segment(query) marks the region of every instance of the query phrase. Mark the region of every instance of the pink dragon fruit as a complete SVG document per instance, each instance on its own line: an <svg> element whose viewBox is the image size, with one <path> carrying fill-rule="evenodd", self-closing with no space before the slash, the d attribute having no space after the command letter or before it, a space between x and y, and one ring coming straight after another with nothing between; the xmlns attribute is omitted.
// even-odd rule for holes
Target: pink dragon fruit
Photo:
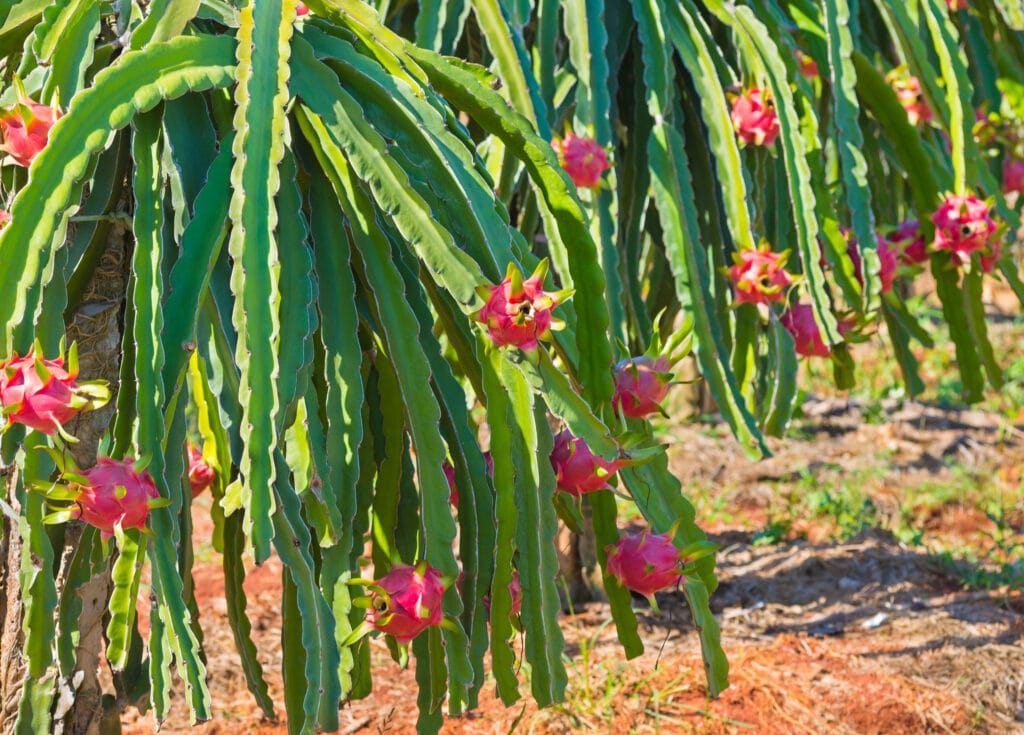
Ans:
<svg viewBox="0 0 1024 735"><path fill-rule="evenodd" d="M408 643L428 627L441 624L443 618L442 601L447 585L440 573L424 561L415 566L397 564L382 578L374 582L371 588L371 605L368 622L374 629L393 636L401 644Z"/></svg>
<svg viewBox="0 0 1024 735"><path fill-rule="evenodd" d="M522 603L522 588L520 583L518 570L514 569L512 573L512 578L508 586L511 597L511 601L510 616L520 615ZM484 600L485 608L490 612L490 597L485 595Z"/></svg>
<svg viewBox="0 0 1024 735"><path fill-rule="evenodd" d="M661 411L660 405L667 395L672 384L672 367L668 358L663 356L655 357L646 354L638 357L623 359L616 364L614 372L615 389L612 401L615 412L631 418L642 418Z"/></svg>
<svg viewBox="0 0 1024 735"><path fill-rule="evenodd" d="M756 249L750 249L733 254L734 265L729 268L729 277L735 287L736 302L760 304L784 300L785 296L785 289L792 284L793 280L790 274L784 268L790 252L776 253L771 251L769 246L766 242Z"/></svg>
<svg viewBox="0 0 1024 735"><path fill-rule="evenodd" d="M992 147L1001 141L1004 137L1003 122L997 113L989 113L983 106L974 109L975 123L972 129L973 137L978 144L985 147Z"/></svg>
<svg viewBox="0 0 1024 735"><path fill-rule="evenodd" d="M967 0L946 0L946 5L950 11L967 10L969 6Z"/></svg>
<svg viewBox="0 0 1024 735"><path fill-rule="evenodd" d="M816 79L821 75L815 60L808 54L798 49L796 54L800 72L804 77L811 80Z"/></svg>
<svg viewBox="0 0 1024 735"><path fill-rule="evenodd" d="M880 263L880 271L881 293L886 293L891 291L897 273L898 261L898 249L883 238L878 238L877 251Z"/></svg>
<svg viewBox="0 0 1024 735"><path fill-rule="evenodd" d="M455 470L450 461L446 460L443 466L443 470L445 474L450 490L449 501L450 504L457 507L459 502L459 493L456 485ZM488 467L488 475L493 478L494 465L493 464L493 459L489 451L484 451L483 455Z"/></svg>
<svg viewBox="0 0 1024 735"><path fill-rule="evenodd" d="M456 484L455 469L451 462L446 460L442 468L450 489L449 500L450 505L458 506L459 496Z"/></svg>
<svg viewBox="0 0 1024 735"><path fill-rule="evenodd" d="M19 357L16 352L12 358L0 364L0 399L7 417L7 425L19 423L49 435L59 432L67 438L62 429L63 424L81 412L103 406L109 399L109 392L101 380L77 384L78 366L75 346L69 352L69 363L66 370L63 356L50 360L38 357L38 345L24 357Z"/></svg>
<svg viewBox="0 0 1024 735"><path fill-rule="evenodd" d="M884 239L890 248L895 248L899 265L910 267L915 267L928 262L929 258L927 247L922 234L919 222L910 218L902 223L885 235Z"/></svg>
<svg viewBox="0 0 1024 735"><path fill-rule="evenodd" d="M906 111L910 125L916 125L930 122L933 116L932 111L927 102L923 97L920 83L917 77L910 75L906 67L901 66L890 71L886 76L886 80L894 90L900 103Z"/></svg>
<svg viewBox="0 0 1024 735"><path fill-rule="evenodd" d="M556 475L558 489L575 496L607 488L611 477L625 464L618 461L609 461L594 455L583 439L572 435L568 430L562 430L555 438L554 446L549 458Z"/></svg>
<svg viewBox="0 0 1024 735"><path fill-rule="evenodd" d="M999 227L990 215L990 204L971 195L964 196L949 194L932 217L936 228L933 248L938 251L949 251L954 261L965 264L970 262L971 254L976 251L981 254L982 268L984 272L990 272L999 254L1000 247L995 237Z"/></svg>
<svg viewBox="0 0 1024 735"><path fill-rule="evenodd" d="M768 92L755 87L746 89L733 100L731 114L733 125L739 138L743 143L759 146L769 146L773 144L780 131L777 113Z"/></svg>
<svg viewBox="0 0 1024 735"><path fill-rule="evenodd" d="M565 138L555 138L552 142L552 146L558 155L560 163L577 187L592 188L600 185L603 173L610 168L605 150L594 139L578 137L571 132L566 133Z"/></svg>
<svg viewBox="0 0 1024 735"><path fill-rule="evenodd" d="M304 4L306 3L299 2L297 6L297 16L305 16L310 12L308 7Z"/></svg>
<svg viewBox="0 0 1024 735"><path fill-rule="evenodd" d="M137 468L133 459L128 457L121 461L101 456L94 467L81 473L85 481L81 485L77 498L77 507L72 511L73 515L99 529L104 539L115 535L115 528L130 529L145 529L150 508L161 504L158 492L152 479L146 470Z"/></svg>
<svg viewBox="0 0 1024 735"><path fill-rule="evenodd" d="M615 415L636 419L643 419L655 413L664 413L660 406L674 383L673 367L689 353L692 343L692 317L672 325L671 329L662 324L660 315L654 326L652 340L643 354L622 359L613 368L614 390L611 402ZM620 460L615 469L628 465L630 461ZM667 339L663 340L661 334L668 334Z"/></svg>
<svg viewBox="0 0 1024 735"><path fill-rule="evenodd" d="M6 210L0 208L0 231L11 221L10 213Z"/></svg>
<svg viewBox="0 0 1024 735"><path fill-rule="evenodd" d="M565 323L552 316L552 309L569 298L573 291L569 289L549 293L543 290L543 283L548 267L548 262L545 258L538 265L531 276L524 280L520 271L514 264L509 264L504 280L493 287L483 286L477 288L477 294L487 302L471 316L485 325L492 342L498 346L514 346L526 351L537 349L539 340L548 338L551 330L561 329Z"/></svg>
<svg viewBox="0 0 1024 735"><path fill-rule="evenodd" d="M216 471L204 460L202 452L198 449L190 442L188 442L189 464L188 475L193 499L212 485L216 476Z"/></svg>
<svg viewBox="0 0 1024 735"><path fill-rule="evenodd" d="M15 83L18 88L19 101L12 109L0 111L0 131L2 138L0 150L8 153L18 165L28 167L38 154L47 144L50 130L63 113L57 108L34 102L26 96L19 83Z"/></svg>
<svg viewBox="0 0 1024 735"><path fill-rule="evenodd" d="M520 583L518 570L513 570L512 579L509 584L509 590L511 595L512 603L510 614L515 616L520 614L522 606L522 587Z"/></svg>
<svg viewBox="0 0 1024 735"><path fill-rule="evenodd" d="M652 534L646 530L640 533L621 536L615 544L608 545L605 549L608 573L617 578L622 585L652 600L655 592L677 585L682 577L681 551L673 544L672 534Z"/></svg>
<svg viewBox="0 0 1024 735"><path fill-rule="evenodd" d="M1013 192L1019 194L1024 193L1024 159L1022 159L1010 156L1006 156L1003 160L1002 171L1003 169L1003 182L1002 189L1005 195Z"/></svg>
<svg viewBox="0 0 1024 735"><path fill-rule="evenodd" d="M794 337L796 352L800 355L825 357L829 355L831 351L828 345L824 343L813 315L813 307L807 304L797 303L790 307L781 317L782 326Z"/></svg>

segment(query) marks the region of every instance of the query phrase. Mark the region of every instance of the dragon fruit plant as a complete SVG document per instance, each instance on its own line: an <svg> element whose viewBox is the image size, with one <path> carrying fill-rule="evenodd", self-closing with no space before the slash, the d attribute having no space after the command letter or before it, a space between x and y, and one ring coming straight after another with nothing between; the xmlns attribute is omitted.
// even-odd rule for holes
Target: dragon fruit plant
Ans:
<svg viewBox="0 0 1024 735"><path fill-rule="evenodd" d="M253 698L268 718L276 716L245 609L244 570L276 553L283 567L281 640L289 727L309 732L339 730L339 702L369 694L373 663L368 639L349 637L364 624L415 660L421 733L475 708L486 682L511 706L523 693L517 671L530 668L529 692L541 708L564 700L567 682L554 540L558 524L586 504L614 622L627 657L643 652L628 590L614 580L603 550L617 542L619 503L632 499L652 530L682 520L672 541L682 550L705 538L647 420L663 403L677 367L666 351L645 352L656 331L667 344L674 324L692 323L696 370L745 454L767 455L766 434L782 435L799 400L797 349L843 362L848 333L884 323L910 394L923 390L915 356L921 318L896 287L883 295L881 252L872 245L877 223L917 219L967 401L979 400L1000 375L980 316L981 270L991 268L1024 295L1013 259L986 222L1012 216L999 191L999 158L1017 150L1009 126L980 153L972 102L985 96L1002 117L1014 118L996 60L1024 58L1022 39L986 15L948 14L942 3L858 3L855 21L848 0L758 3L655 0L564 4L566 24L542 2L475 3L472 22L415 0L387 13L365 0L237 0L45 3L32 0L0 15L6 75L0 86L4 225L0 231L0 356L10 357L1 458L9 468L1 533L11 544L0 576L20 581L21 605L0 609L0 647L22 651L0 682L0 712L15 712L17 732L82 732L131 703L166 719L178 677L191 721L205 721L215 712L192 583L190 436L215 470L210 512L230 599L226 613ZM712 556L702 556L680 570L712 697L728 686L728 666L708 599L717 584ZM785 299L741 304L728 272L734 254L756 251L762 239L787 249ZM59 474L64 449L85 469L104 456L127 477L101 500L103 529L72 515L88 469ZM932 222L947 187L958 197L993 197L985 217L950 211ZM133 616L143 575L151 581L152 626L141 636ZM863 246L860 284L837 231L850 224ZM119 393L105 410L82 413L103 403L88 385L102 369ZM83 349L82 369L56 364L66 331ZM75 411L78 440L55 454L63 424ZM460 504L453 514L444 460L458 468ZM156 498L125 458L146 456ZM382 579L359 582L363 544ZM481 449L480 416L485 415L494 479ZM81 651L86 631L104 628L103 643ZM754 74L758 88L733 98L736 82ZM975 254L980 268L945 267ZM522 622L523 646L514 645L513 616ZM890 87L884 70L908 65ZM99 603L81 606L83 584ZM113 528L118 555L101 537ZM776 271L758 285L778 287Z"/></svg>

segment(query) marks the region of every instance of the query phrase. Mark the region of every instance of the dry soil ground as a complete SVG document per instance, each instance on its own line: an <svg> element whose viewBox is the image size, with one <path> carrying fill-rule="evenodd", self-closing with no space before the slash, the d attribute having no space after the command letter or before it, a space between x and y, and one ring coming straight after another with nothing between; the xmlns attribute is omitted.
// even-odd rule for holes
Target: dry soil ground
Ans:
<svg viewBox="0 0 1024 735"><path fill-rule="evenodd" d="M591 604L563 621L572 661L567 704L541 712L529 704L504 709L488 688L477 713L446 724L444 733L711 733L909 735L928 733L1024 733L1024 598L1011 588L963 589L974 566L955 572L935 558L937 548L999 549L989 536L996 528L972 493L1001 498L1006 530L1019 534L1022 504L1018 469L1024 456L1024 439L1003 415L889 401L866 409L851 401L808 399L794 439L776 445L776 457L756 465L742 458L719 426L685 424L668 433L675 468L693 493L714 539L719 542L719 589L712 597L731 664L731 687L716 701L707 700L696 640L682 597L671 593L662 600L663 616L641 615L647 653L626 663L600 603ZM191 733L287 733L285 726L261 721L234 658L217 559L197 565L196 578L217 717ZM346 705L341 718L344 733L412 733L415 715L414 675L392 663L383 644L377 646L374 695ZM279 711L283 712L278 632L280 565L273 559L246 579L254 631ZM868 498L853 519L804 503L801 495L822 491ZM132 710L123 719L128 733L152 733L153 720ZM908 518L925 532L908 546L894 536ZM180 701L163 732L188 732ZM757 531L772 544L752 544ZM851 538L850 523L864 527ZM934 489L959 488L949 496Z"/></svg>

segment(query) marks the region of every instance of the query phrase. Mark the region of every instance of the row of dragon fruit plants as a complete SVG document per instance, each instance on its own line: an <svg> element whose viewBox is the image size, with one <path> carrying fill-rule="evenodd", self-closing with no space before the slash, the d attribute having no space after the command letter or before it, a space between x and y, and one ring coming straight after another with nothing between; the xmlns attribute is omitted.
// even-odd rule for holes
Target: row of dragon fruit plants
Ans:
<svg viewBox="0 0 1024 735"><path fill-rule="evenodd" d="M864 227L842 228L840 238L846 243L845 260L836 257L822 234L820 263L816 251L801 250L800 259L792 258L784 243L765 240L736 248L732 265L723 264L713 276L728 283L728 294L714 294L729 306L724 313L711 311L711 318L723 322L712 326L725 334L736 329L741 317L751 316L756 328L782 326L772 336L772 350L782 345L791 353L776 361L787 374L781 377L791 383L796 380L796 356L830 361L839 366L849 359L845 344L864 339L879 326L878 309L853 308L831 314L831 299L821 296L827 285L810 283L809 267L839 269L847 260L853 271L847 274L834 273L836 282L855 281L866 292L877 287L883 300L896 305L896 298L925 268L947 263L957 279L996 273L997 264L1005 275L1010 229L997 214L1003 202L977 196L965 185L962 161L953 165L957 170L955 192L937 196L927 212L917 208L925 222L909 219L879 228L871 243L857 242L853 228L864 238ZM613 459L608 451L593 451L584 438L559 427L544 438L553 446L548 457L558 493L554 499L559 515L568 522L578 517L583 495L593 498L624 483L615 483L616 474L627 475L636 466L661 462L655 474L665 472L663 447L652 446L648 420L663 412L663 405L676 382L679 362L690 352L693 320L688 317L686 304L677 303L666 319L650 314L653 337L629 335L632 350L623 345L618 355L631 355L612 365L614 358L602 360L596 373L615 387L610 401L600 400L604 405L579 408L587 388L573 373L572 364L576 361L551 334L565 328L574 330L572 308L586 298L592 313L596 302L604 309L600 294L556 288L545 285L553 283L547 259L541 259L531 274L511 262L501 279L499 268L477 287L478 307L468 316L478 333L469 337L498 350L510 361L551 367L565 386L563 396L570 394L579 402L569 409L584 417L580 424L598 414L626 429L609 442L621 451ZM27 452L47 451L56 467L55 479L35 483L31 489L44 495L51 511L43 520L55 524L77 519L97 528L107 555L113 538L123 556L140 531L147 534L154 521L149 511L167 506L170 501L162 495L147 467L146 447L139 443L131 457L112 452L97 459L95 466L77 468L68 458L67 446L77 440L63 427L77 415L98 408L111 401L111 392L104 382L80 380L76 346L48 354L39 343L24 356L14 352L0 366L0 395L9 427L16 423L49 437L44 449L41 442L26 442ZM355 599L352 604L366 613L336 644L349 647L371 632L387 635L389 644L398 643L407 658L407 645L426 631L438 627L454 631L460 624L445 614L442 600L451 600L459 575L420 560L416 563L374 564L374 579L345 578L346 584L365 588L369 594ZM692 517L684 519L677 510L680 506L667 501L662 533L654 533L654 527L634 533L621 532L610 522L611 532L602 534L605 539L618 539L601 549L607 558L607 574L621 586L647 598L656 609L655 593L705 578L710 581L701 606L689 598L696 617L707 610L707 591L713 590L713 574L710 570L714 548L699 532L691 533L692 543L679 543L678 528L670 522L692 524ZM791 164L793 151L781 152L786 143L785 105L777 105L767 83L751 76L748 82L729 90L729 114L721 116L728 126L729 143L721 147L722 152L740 145L751 168L783 156ZM555 176L563 188L573 183L581 196L576 200L591 204L608 191L616 172L613 147L600 144L592 128L578 123L568 126L563 136L542 139L543 153L534 158L547 160L550 173L560 164L565 173ZM48 144L50 131L66 113L70 119L76 110L64 113L56 96L51 99L33 99L15 76L16 103L0 116L1 148L17 166L28 168ZM1024 190L1024 141L1017 116L1006 106L975 111L974 142L995 159L1002 176L1002 189L1008 201L1015 201ZM909 126L921 138L943 140L947 134L936 121L921 82L904 65L895 68L861 69L857 74L870 72L888 84L887 94L894 95L906 116L900 125ZM201 432L193 432L187 447L188 477L194 496L211 487L221 488L241 476L226 449L198 439ZM726 668L717 637L715 621L709 612L700 622L703 649L715 678L710 688L715 693L725 685ZM530 604L530 587L520 584L519 571L513 570L506 594L504 579L492 589L486 579L484 587L518 620L522 608ZM803 78L799 83L814 91L816 97L825 98L829 91L827 78L823 78L810 55L800 55L799 66ZM450 494L449 500L460 523L464 522L457 477L455 450L444 468ZM301 41L329 39L328 24L315 25L317 11L334 5L312 2L314 13L300 3L296 15L307 16L312 29ZM317 138L316 119L300 107L296 125L308 135L304 145ZM257 540L248 539L258 549L255 555L260 562L269 552L268 521ZM827 338L822 331L822 312L836 319L838 336ZM374 33L384 37L386 30L365 20L374 31L361 40L372 48ZM962 0L946 2L952 14L969 12ZM246 537L253 531L253 508L245 505ZM962 159L964 147L962 138L948 141L950 154L957 149ZM649 283L627 283L624 291L643 292ZM347 3L353 17L363 24L365 18L356 12L358 3ZM558 396L543 395L554 415ZM747 172L737 165L733 180L742 182ZM562 278L566 276L556 255L552 252L552 262ZM697 348L708 349L707 339L697 333ZM594 417L595 436L608 428ZM373 189L368 180L352 188L364 197L363 186ZM511 564L515 556L505 548L500 556ZM13 220L2 211L3 226L11 228ZM289 158L291 166L303 161L301 153ZM313 280L314 267L310 264L303 275ZM746 381L749 388L753 368L746 366ZM746 211L746 203L730 202L732 207ZM495 210L504 212L504 225L508 225L508 213L495 203ZM509 119L494 115L500 121L491 131L507 123ZM592 223L581 221L579 231L586 232ZM472 295L472 283L462 301L467 304ZM621 612L622 597L617 608L613 599L613 615ZM388 54L401 45L391 39ZM648 41L659 36L646 27ZM355 319L357 298L352 296L352 314ZM266 504L268 516L275 511L272 501ZM242 252L236 248L230 255L237 260ZM478 398L487 392L473 387ZM259 12L254 2L247 12ZM600 217L596 207L592 211L595 221ZM528 641L538 634L527 630ZM626 594L625 612L629 614L629 600ZM361 378L357 370L353 379L357 384ZM467 132L459 143L471 140ZM479 94L490 91L480 84ZM300 200L293 213L303 209ZM245 229L237 226L231 236ZM465 73L459 66L452 74ZM768 233L774 228L757 227ZM305 522L315 526L315 517ZM356 339L356 351L363 349ZM307 161L315 158L306 151ZM463 560L468 578L469 565ZM236 327L245 327L243 318ZM362 58L357 63L371 65ZM792 118L788 130L794 132ZM469 85L462 76L459 83ZM120 651L122 662L127 652ZM444 301L430 301L433 306Z"/></svg>
<svg viewBox="0 0 1024 735"><path fill-rule="evenodd" d="M970 267L972 253L979 253L982 271L989 273L999 256L1005 230L993 217L991 203L970 195L948 194L932 216L936 236L927 244L917 221L909 220L878 232L881 291L886 294L901 278L909 279L922 272L931 252L948 251L959 266ZM74 344L66 365L63 356L46 357L34 351L21 358L15 354L1 365L0 394L8 424L17 422L53 437L55 447L74 439L61 427L77 413L102 406L110 397L105 383L79 382ZM164 505L142 462L129 458L119 461L100 456L96 467L86 470L69 467L62 453L55 451L65 482L43 488L50 500L73 503L47 517L53 523L79 517L109 538L128 528L145 529L149 508ZM531 351L561 324L552 311L572 295L570 291L544 292L545 262L527 279L513 266L500 284L479 289L485 305L474 315L496 345ZM739 252L728 272L737 304L782 305L781 322L793 337L796 353L809 357L827 357L831 351L822 339L809 305L791 300L792 287L801 279L785 270L789 251L777 251L765 240L758 249ZM424 563L417 566L397 565L381 579L368 583L373 593L363 634L374 628L406 644L428 626L443 624L440 602L444 589L452 582ZM610 570L624 586L654 601L654 593L677 585L689 566L710 547L676 549L672 533L656 534L627 534L607 550ZM627 418L645 418L658 413L673 383L673 367L687 353L687 340L676 339L663 350L657 343L646 354L619 362L615 367L614 410ZM606 460L594 454L582 439L564 430L557 435L550 459L560 490L576 497L607 487L614 473L632 460ZM25 168L47 143L49 129L61 115L61 109L24 97L0 119L4 151ZM731 115L737 137L744 145L771 147L779 135L778 119L768 92L752 86L734 94ZM590 139L569 132L551 142L563 167L578 187L599 187L610 165L607 151ZM1007 195L1024 193L1024 160L1015 153L1021 140L999 115L978 110L976 130L979 143L1004 147L1003 188ZM916 78L900 67L886 75L913 125L925 125L933 118ZM194 496L210 486L216 471L207 457L190 442L188 472ZM860 261L851 231L845 230L858 279L862 279ZM453 465L445 464L453 506L459 505ZM804 57L800 69L809 79L818 76L814 62ZM521 592L516 574L512 582L514 614L519 610ZM839 323L844 335L858 328L855 317ZM9 215L0 209L0 221L7 223Z"/></svg>

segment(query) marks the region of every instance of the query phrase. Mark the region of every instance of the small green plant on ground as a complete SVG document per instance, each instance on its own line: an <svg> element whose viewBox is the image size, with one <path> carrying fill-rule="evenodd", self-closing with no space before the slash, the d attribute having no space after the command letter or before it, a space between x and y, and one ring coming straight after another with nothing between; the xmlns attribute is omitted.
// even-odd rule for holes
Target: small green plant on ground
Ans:
<svg viewBox="0 0 1024 735"><path fill-rule="evenodd" d="M991 530L982 531L982 535L987 542L965 546L955 547L939 551L935 557L944 569L958 578L965 589L984 590L1003 588L1010 590L1024 589L1024 542L1019 512L1010 517L1003 505L985 514L995 527Z"/></svg>
<svg viewBox="0 0 1024 735"><path fill-rule="evenodd" d="M757 546L769 546L784 543L793 540L794 536L792 519L784 516L773 516L766 525L753 534L751 541L752 545Z"/></svg>

